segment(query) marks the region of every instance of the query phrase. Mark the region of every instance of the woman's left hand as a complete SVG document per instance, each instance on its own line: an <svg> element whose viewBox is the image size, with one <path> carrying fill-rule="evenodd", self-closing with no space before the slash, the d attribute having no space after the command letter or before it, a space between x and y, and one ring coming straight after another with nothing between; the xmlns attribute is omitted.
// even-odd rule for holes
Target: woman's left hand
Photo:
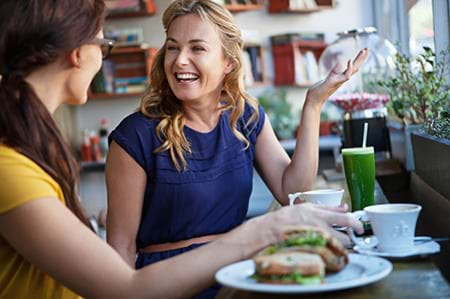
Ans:
<svg viewBox="0 0 450 299"><path fill-rule="evenodd" d="M349 59L347 63L347 68L342 72L342 67L339 63L333 68L325 79L319 82L314 85L308 90L306 98L308 103L318 105L321 107L326 100L344 83L350 79L352 75L356 73L359 69L362 64L365 60L368 54L368 49L366 48L361 50L353 61Z"/></svg>

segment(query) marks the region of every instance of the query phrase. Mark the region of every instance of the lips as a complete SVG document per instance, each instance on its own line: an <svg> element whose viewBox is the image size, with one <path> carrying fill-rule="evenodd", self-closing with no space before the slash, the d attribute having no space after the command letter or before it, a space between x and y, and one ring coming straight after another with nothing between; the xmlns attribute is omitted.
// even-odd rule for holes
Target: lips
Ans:
<svg viewBox="0 0 450 299"><path fill-rule="evenodd" d="M199 75L194 73L186 72L177 72L174 74L177 81L181 83L184 83L193 82L199 79Z"/></svg>

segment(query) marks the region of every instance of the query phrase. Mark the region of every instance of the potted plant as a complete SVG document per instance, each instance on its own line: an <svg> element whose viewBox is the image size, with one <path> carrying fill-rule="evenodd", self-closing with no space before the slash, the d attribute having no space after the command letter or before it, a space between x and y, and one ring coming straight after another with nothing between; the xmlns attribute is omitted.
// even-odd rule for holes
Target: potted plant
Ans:
<svg viewBox="0 0 450 299"><path fill-rule="evenodd" d="M447 64L446 63L447 55L444 54L438 59L431 48L424 47L424 52L418 56L414 58L398 53L396 54L395 65L395 70L393 75L383 80L377 81L377 84L390 94L390 101L388 107L390 112L404 125L405 135L406 168L411 171L415 169L411 141L411 133L419 129L423 129L426 133L439 137L445 124L445 109L449 105L450 91L446 81Z"/></svg>
<svg viewBox="0 0 450 299"><path fill-rule="evenodd" d="M259 103L263 106L264 110L268 116L271 124L279 140L293 138L296 124L294 121L295 119L292 114L292 108L290 104L287 100L287 94L286 90L282 89L278 89L274 90L267 90L262 94L258 98Z"/></svg>
<svg viewBox="0 0 450 299"><path fill-rule="evenodd" d="M415 132L411 135L414 155L415 167L415 171L427 184L450 201L450 113L450 103L445 108L436 119L430 120L433 122L428 132L421 131Z"/></svg>

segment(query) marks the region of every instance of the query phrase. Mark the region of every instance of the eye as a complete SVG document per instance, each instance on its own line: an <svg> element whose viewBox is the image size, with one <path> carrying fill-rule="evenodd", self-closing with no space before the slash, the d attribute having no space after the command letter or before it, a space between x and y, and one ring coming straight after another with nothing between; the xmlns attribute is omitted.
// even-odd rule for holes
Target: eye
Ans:
<svg viewBox="0 0 450 299"><path fill-rule="evenodd" d="M176 51L178 48L176 46L172 45L168 45L166 48L167 51Z"/></svg>
<svg viewBox="0 0 450 299"><path fill-rule="evenodd" d="M204 51L205 49L202 47L198 46L194 46L193 49L194 52Z"/></svg>

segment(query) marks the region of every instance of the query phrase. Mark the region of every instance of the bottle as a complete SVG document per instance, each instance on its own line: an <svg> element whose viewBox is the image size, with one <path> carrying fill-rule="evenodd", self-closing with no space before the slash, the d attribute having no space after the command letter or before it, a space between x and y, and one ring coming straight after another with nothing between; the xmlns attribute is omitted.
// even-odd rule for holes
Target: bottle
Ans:
<svg viewBox="0 0 450 299"><path fill-rule="evenodd" d="M108 123L106 118L101 119L101 120L99 132L99 145L102 158L104 160L106 157L109 145L108 144L108 133L109 135L108 127Z"/></svg>
<svg viewBox="0 0 450 299"><path fill-rule="evenodd" d="M86 128L84 131L83 129L83 141L81 147L81 157L82 161L86 161L88 162L92 161L93 156L92 153L92 148L90 139L89 132Z"/></svg>
<svg viewBox="0 0 450 299"><path fill-rule="evenodd" d="M102 160L102 154L101 152L99 142L100 144L100 139L96 132L94 131L92 131L90 137L90 138L92 149L93 160L97 162L103 161Z"/></svg>

